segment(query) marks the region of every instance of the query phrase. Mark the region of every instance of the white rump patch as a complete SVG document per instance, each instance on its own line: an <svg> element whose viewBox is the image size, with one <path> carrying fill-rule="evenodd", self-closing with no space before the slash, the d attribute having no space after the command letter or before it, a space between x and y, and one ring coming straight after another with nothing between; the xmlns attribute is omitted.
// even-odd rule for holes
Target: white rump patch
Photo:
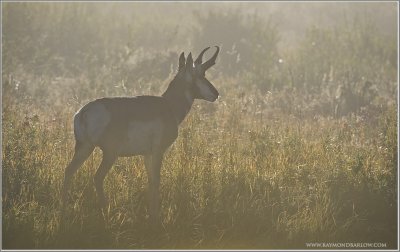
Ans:
<svg viewBox="0 0 400 252"><path fill-rule="evenodd" d="M74 116L74 132L76 140L81 141L79 142L84 142L85 140L85 130L82 125L82 123L80 120L81 116L80 118L82 111L81 113L81 108Z"/></svg>
<svg viewBox="0 0 400 252"><path fill-rule="evenodd" d="M103 104L95 102L88 105L89 106L84 112L83 116L84 116L83 120L85 120L86 124L86 128L82 127L82 122L80 122L77 130L77 135L83 135L80 131L86 130L86 134L89 138L91 142L96 143L100 140L103 135L104 131L109 123L111 118L110 112L106 108Z"/></svg>

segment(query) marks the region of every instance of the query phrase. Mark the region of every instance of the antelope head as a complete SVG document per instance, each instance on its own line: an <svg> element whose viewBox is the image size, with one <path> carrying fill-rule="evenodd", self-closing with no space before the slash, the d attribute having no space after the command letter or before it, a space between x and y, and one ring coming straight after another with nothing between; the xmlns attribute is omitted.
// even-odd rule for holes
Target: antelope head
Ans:
<svg viewBox="0 0 400 252"><path fill-rule="evenodd" d="M214 87L210 81L205 78L205 73L210 67L214 65L220 49L216 45L216 51L212 57L207 61L203 63L202 60L203 55L210 47L205 48L199 55L194 62L190 52L186 60L183 51L181 54L179 60L179 69L178 74L183 80L185 86L185 90L190 93L194 99L202 99L207 101L214 102L218 98L219 94L215 87Z"/></svg>

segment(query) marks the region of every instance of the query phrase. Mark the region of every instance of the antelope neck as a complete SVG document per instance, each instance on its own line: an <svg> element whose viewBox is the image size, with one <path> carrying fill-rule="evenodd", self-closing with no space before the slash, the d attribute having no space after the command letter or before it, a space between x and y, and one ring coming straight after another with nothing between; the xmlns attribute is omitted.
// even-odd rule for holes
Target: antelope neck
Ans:
<svg viewBox="0 0 400 252"><path fill-rule="evenodd" d="M166 99L171 108L173 114L178 124L180 124L184 119L190 110L194 100L193 94L188 90L187 90L180 88L180 85L177 85L178 80L175 78L169 85L167 89L162 96Z"/></svg>

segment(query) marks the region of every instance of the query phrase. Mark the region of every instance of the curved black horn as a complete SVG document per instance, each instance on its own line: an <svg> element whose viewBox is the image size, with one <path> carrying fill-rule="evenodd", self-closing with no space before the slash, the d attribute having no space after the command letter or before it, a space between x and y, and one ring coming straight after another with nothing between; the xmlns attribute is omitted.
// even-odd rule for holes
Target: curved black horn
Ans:
<svg viewBox="0 0 400 252"><path fill-rule="evenodd" d="M204 71L208 69L215 64L215 61L219 53L220 48L217 46L215 46L217 49L213 56L207 61L206 62L202 64L202 69L203 67Z"/></svg>
<svg viewBox="0 0 400 252"><path fill-rule="evenodd" d="M197 58L194 63L195 63L195 66L202 64L202 60L203 54L211 47L208 47L206 48L201 52Z"/></svg>

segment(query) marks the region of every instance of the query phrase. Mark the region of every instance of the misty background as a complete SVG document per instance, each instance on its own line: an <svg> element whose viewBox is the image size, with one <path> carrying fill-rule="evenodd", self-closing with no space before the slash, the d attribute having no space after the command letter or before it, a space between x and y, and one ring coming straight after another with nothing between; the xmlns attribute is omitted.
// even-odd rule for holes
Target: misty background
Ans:
<svg viewBox="0 0 400 252"><path fill-rule="evenodd" d="M275 94L268 104L291 113L295 110L303 110L303 114L346 115L374 102L381 104L395 101L397 65L397 4L388 2L316 3L274 2L236 3L232 2L208 3L189 3L185 2L167 3L85 3L65 2L61 3L4 3L3 8L3 92L8 95L17 90L16 96L26 95L47 105L59 102L63 104L73 97L80 103L94 97L109 95L137 95L141 93L160 94L166 86L164 82L170 80L177 67L178 56L182 51L196 55L207 46L220 45L222 49L217 64L208 74L212 79L223 78L234 80L215 84L222 90L222 98L226 94L225 90L235 90L241 92L252 90L256 93L265 95L273 91L285 90L281 95ZM281 97L290 94L296 98ZM211 51L204 58L210 57Z"/></svg>

